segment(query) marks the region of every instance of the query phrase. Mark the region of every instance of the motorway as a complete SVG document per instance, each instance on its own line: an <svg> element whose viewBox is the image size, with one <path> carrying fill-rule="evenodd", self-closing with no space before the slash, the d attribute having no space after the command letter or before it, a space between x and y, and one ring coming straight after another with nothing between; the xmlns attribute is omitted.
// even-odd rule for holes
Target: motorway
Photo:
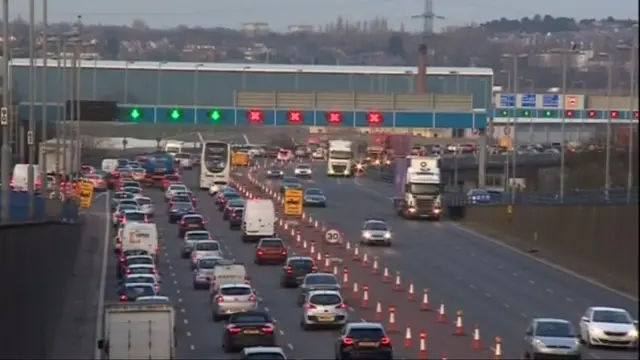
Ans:
<svg viewBox="0 0 640 360"><path fill-rule="evenodd" d="M327 209L307 209L308 213L320 220L326 227L338 229L347 241L357 242L360 227L365 217L385 218L393 229L396 242L392 248L365 248L370 258L379 257L381 266L388 266L392 274L399 270L405 284L411 281L419 294L428 287L432 307L444 303L450 318L456 309L463 310L465 327L469 330L470 324L478 324L485 345L491 346L493 336L501 336L505 358L516 358L522 354L524 330L529 320L535 317L559 317L568 319L576 324L588 306L597 305L619 306L629 310L636 319L638 314L637 299L608 288L557 267L506 247L493 240L474 233L453 223L406 221L394 215L390 199L393 195L393 186L366 179L333 179L325 177L322 164L314 164L315 174L306 186L322 188L327 196L329 205ZM416 316L421 313L406 310L406 293L392 292L389 287L379 290L379 298L402 309L414 322L421 321ZM638 359L638 352L597 349L584 349L584 358L604 359L609 358ZM369 271L358 274L356 269L355 278L363 282L374 280ZM277 188L277 182L261 179L264 184ZM426 328L435 327L437 334L442 326L426 324ZM343 250L331 249L331 253L344 254Z"/></svg>

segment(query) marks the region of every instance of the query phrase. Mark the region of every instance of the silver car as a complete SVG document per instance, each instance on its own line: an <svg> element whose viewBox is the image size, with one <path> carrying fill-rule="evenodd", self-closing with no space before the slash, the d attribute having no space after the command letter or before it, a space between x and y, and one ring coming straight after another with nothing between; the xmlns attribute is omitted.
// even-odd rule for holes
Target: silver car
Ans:
<svg viewBox="0 0 640 360"><path fill-rule="evenodd" d="M634 320L626 310L620 308L610 307L598 307L589 307L580 321L580 336L583 342L589 346L601 346L627 348L638 348L638 322Z"/></svg>
<svg viewBox="0 0 640 360"><path fill-rule="evenodd" d="M214 240L198 240L194 242L192 251L191 252L191 265L192 269L195 267L199 259L207 257L214 257L223 258L223 252L218 242Z"/></svg>
<svg viewBox="0 0 640 360"><path fill-rule="evenodd" d="M147 216L151 216L150 217L155 215L155 208L152 200L148 197L138 197L136 200L139 207L140 211L144 212Z"/></svg>
<svg viewBox="0 0 640 360"><path fill-rule="evenodd" d="M304 206L315 206L326 207L327 201L325 196L322 190L317 188L307 188L304 192L303 198Z"/></svg>
<svg viewBox="0 0 640 360"><path fill-rule="evenodd" d="M216 257L205 257L198 260L195 266L193 277L193 289L197 290L202 289L209 289L210 284L214 271L215 266L223 259Z"/></svg>
<svg viewBox="0 0 640 360"><path fill-rule="evenodd" d="M231 284L221 285L218 289L217 293L211 306L212 319L215 321L219 321L224 318L236 313L258 309L258 302L256 294L250 285L240 283L242 284Z"/></svg>
<svg viewBox="0 0 640 360"><path fill-rule="evenodd" d="M348 308L343 299L339 291L331 290L317 290L311 291L306 294L300 326L303 330L307 330L314 326L343 326L348 320Z"/></svg>
<svg viewBox="0 0 640 360"><path fill-rule="evenodd" d="M310 273L305 276L301 283L299 287L300 291L297 302L300 307L305 303L307 293L312 291L325 290L330 290L339 291L341 287L337 279L333 274L325 273Z"/></svg>
<svg viewBox="0 0 640 360"><path fill-rule="evenodd" d="M179 162L181 168L188 169L192 169L193 167L193 160L190 154L186 153L179 153L175 155L175 159Z"/></svg>
<svg viewBox="0 0 640 360"><path fill-rule="evenodd" d="M197 241L212 240L212 238L209 232L205 230L193 230L185 232L183 247L182 245L180 256L184 259L189 259L193 250L194 246Z"/></svg>
<svg viewBox="0 0 640 360"><path fill-rule="evenodd" d="M565 319L545 318L537 318L532 320L525 333L525 340L526 348L524 354L524 359L534 359L547 357L552 358L581 359L581 351L580 343L571 323Z"/></svg>
<svg viewBox="0 0 640 360"><path fill-rule="evenodd" d="M361 236L360 243L364 245L381 244L388 246L391 246L392 242L392 233L390 227L384 221L380 220L367 220L364 224L361 232Z"/></svg>

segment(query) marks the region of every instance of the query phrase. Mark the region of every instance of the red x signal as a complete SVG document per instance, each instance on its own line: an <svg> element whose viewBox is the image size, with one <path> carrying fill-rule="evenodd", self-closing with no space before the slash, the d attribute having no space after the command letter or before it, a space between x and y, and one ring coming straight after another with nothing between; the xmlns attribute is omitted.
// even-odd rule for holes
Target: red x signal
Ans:
<svg viewBox="0 0 640 360"><path fill-rule="evenodd" d="M595 118L597 114L596 111L592 110L589 110L587 114L589 118L593 119L594 118Z"/></svg>
<svg viewBox="0 0 640 360"><path fill-rule="evenodd" d="M633 116L633 119L638 120L640 117L640 112L637 110L636 110L632 112Z"/></svg>
<svg viewBox="0 0 640 360"><path fill-rule="evenodd" d="M334 111L332 111L326 113L326 118L327 122L334 125L338 125L342 123L343 121L343 117L342 113Z"/></svg>
<svg viewBox="0 0 640 360"><path fill-rule="evenodd" d="M371 112L367 113L367 120L368 124L372 126L376 126L381 125L383 121L383 117L381 113L377 112L373 111L375 112Z"/></svg>
<svg viewBox="0 0 640 360"><path fill-rule="evenodd" d="M295 110L291 110L287 112L287 119L290 123L295 124L300 124L304 122L304 116L302 112Z"/></svg>
<svg viewBox="0 0 640 360"><path fill-rule="evenodd" d="M262 110L249 110L247 113L247 119L252 123L262 123L264 118L264 114Z"/></svg>
<svg viewBox="0 0 640 360"><path fill-rule="evenodd" d="M618 111L611 111L610 114L610 118L614 119L618 119L620 115Z"/></svg>

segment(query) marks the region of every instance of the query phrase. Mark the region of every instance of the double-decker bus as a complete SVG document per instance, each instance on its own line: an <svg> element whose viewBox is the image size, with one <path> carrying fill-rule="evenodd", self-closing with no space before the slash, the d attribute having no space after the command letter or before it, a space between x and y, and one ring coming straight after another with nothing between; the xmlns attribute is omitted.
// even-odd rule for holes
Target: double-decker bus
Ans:
<svg viewBox="0 0 640 360"><path fill-rule="evenodd" d="M231 157L232 153L230 144L225 142L211 141L202 142L202 148L200 172L200 189L212 190L210 189L215 186L227 185L229 181L231 162Z"/></svg>

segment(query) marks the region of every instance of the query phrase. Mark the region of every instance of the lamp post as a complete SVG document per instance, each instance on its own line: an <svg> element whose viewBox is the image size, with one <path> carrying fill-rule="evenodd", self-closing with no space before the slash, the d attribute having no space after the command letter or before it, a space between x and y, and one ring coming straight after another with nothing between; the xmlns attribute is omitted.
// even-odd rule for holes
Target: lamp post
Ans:
<svg viewBox="0 0 640 360"><path fill-rule="evenodd" d="M128 77L129 65L134 63L134 61L127 61L125 62L124 73L124 97L123 95L124 103L127 104L128 104Z"/></svg>
<svg viewBox="0 0 640 360"><path fill-rule="evenodd" d="M194 124L197 124L198 120L198 108L199 102L198 98L199 92L199 68L205 65L200 63L195 66L194 77L193 99L194 107L195 108L194 115Z"/></svg>
<svg viewBox="0 0 640 360"><path fill-rule="evenodd" d="M605 185L604 183L605 194L608 195L611 185L610 170L611 165L612 127L611 111L612 109L612 83L613 79L612 75L613 61L611 54L605 53L600 53L599 56L607 59L607 119L606 128L605 151Z"/></svg>
<svg viewBox="0 0 640 360"><path fill-rule="evenodd" d="M4 77L2 87L3 91L2 102L2 112L0 115L0 126L2 129L2 142L0 163L2 199L6 199L2 203L1 213L2 219L8 219L10 210L10 205L8 200L10 195L10 167L12 154L9 142L10 135L10 131L9 123L13 121L13 114L9 109L11 105L9 101L9 83L8 79L9 69L9 58L10 54L9 41L11 35L9 29L9 0L3 0L3 40L2 48L3 50L2 63Z"/></svg>
<svg viewBox="0 0 640 360"><path fill-rule="evenodd" d="M154 110L154 122L155 124L158 120L158 108L160 107L161 103L161 98L162 76L162 68L165 63L166 65L166 61L162 61L164 62L159 62L157 68L157 83L156 102L156 106Z"/></svg>
<svg viewBox="0 0 640 360"><path fill-rule="evenodd" d="M567 79L568 55L571 54L579 53L575 43L571 42L572 43L563 42L562 50L562 85L561 83L562 91L562 98L563 102L562 106L561 123L561 138L560 161L560 185L559 194L560 202L563 202L565 190L566 152L566 146L565 142L566 136L566 121L564 100L567 94Z"/></svg>

